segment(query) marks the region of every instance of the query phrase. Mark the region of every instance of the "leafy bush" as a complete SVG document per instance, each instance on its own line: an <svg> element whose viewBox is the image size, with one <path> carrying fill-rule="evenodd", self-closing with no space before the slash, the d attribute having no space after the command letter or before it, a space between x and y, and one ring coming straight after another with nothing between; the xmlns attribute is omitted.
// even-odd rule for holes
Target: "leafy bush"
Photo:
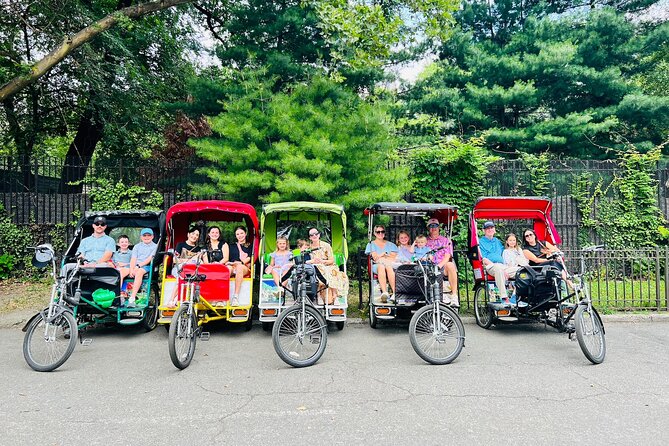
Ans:
<svg viewBox="0 0 669 446"><path fill-rule="evenodd" d="M10 275L14 268L16 259L14 256L5 253L5 254L0 255L0 279L7 279Z"/></svg>
<svg viewBox="0 0 669 446"><path fill-rule="evenodd" d="M26 251L27 246L31 245L32 237L28 228L20 227L13 223L11 217L1 204L0 207L0 260L0 278L6 278L20 268L21 264L27 264L31 254Z"/></svg>
<svg viewBox="0 0 669 446"><path fill-rule="evenodd" d="M159 192L147 190L143 187L134 185L128 186L119 180L116 184L107 179L99 178L95 180L96 185L92 189L89 194L92 201L91 210L128 210L139 209L158 210L162 208L163 198Z"/></svg>

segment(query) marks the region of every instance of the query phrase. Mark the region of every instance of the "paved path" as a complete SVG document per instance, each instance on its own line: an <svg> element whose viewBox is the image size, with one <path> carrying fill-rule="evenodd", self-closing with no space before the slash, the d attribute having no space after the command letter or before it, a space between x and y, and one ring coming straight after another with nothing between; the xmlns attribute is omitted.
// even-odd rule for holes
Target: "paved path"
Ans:
<svg viewBox="0 0 669 446"><path fill-rule="evenodd" d="M78 346L70 360L55 373L32 372L22 359L21 346L23 333L16 329L0 329L0 399L0 416L3 426L0 444L39 445L154 444L207 445L220 444L263 445L384 444L413 445L581 444L596 445L624 444L663 445L669 441L669 323L612 323L607 325L608 354L605 363L594 367L583 356L577 343L540 325L509 326L487 331L467 324L467 344L461 356L452 365L432 366L421 361L411 348L405 326L395 326L372 330L366 325L349 325L343 332L332 332L323 359L310 369L292 369L279 360L272 347L270 335L256 326L249 334L239 330L213 329L210 342L198 342L195 358L188 370L180 371L173 367L168 356L166 331L161 328L148 334L130 330L96 330L86 334L95 340L90 346Z"/></svg>

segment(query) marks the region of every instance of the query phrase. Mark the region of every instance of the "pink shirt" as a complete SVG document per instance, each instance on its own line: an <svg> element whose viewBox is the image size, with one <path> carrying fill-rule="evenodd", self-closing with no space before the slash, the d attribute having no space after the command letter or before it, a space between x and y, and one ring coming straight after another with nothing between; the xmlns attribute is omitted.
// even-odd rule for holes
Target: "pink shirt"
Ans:
<svg viewBox="0 0 669 446"><path fill-rule="evenodd" d="M439 235L436 239L427 238L427 246L431 249L435 249L441 247L445 247L445 248L435 253L433 259L434 263L439 263L443 260L445 255L449 253L453 257L453 246L451 240L444 236Z"/></svg>

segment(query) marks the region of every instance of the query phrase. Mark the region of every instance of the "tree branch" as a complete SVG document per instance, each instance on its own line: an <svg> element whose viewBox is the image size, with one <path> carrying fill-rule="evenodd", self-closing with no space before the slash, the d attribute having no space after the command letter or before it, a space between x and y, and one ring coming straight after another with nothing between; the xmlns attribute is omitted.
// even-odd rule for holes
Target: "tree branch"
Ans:
<svg viewBox="0 0 669 446"><path fill-rule="evenodd" d="M31 67L28 74L18 76L6 83L0 90L0 102L3 102L37 80L81 45L91 40L101 33L109 29L125 18L134 19L181 4L190 3L194 0L154 0L132 6L115 11L71 36L66 37L63 42Z"/></svg>

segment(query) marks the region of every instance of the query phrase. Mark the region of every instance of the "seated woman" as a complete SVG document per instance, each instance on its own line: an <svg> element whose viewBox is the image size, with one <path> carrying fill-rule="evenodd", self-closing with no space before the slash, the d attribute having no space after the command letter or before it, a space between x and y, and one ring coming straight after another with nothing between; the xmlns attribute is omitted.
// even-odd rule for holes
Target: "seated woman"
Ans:
<svg viewBox="0 0 669 446"><path fill-rule="evenodd" d="M245 275L249 274L252 258L252 245L247 239L247 229L243 226L237 226L235 229L236 242L230 246L230 256L227 264L235 278L235 287L232 299L231 305L235 306L239 305L239 295Z"/></svg>
<svg viewBox="0 0 669 446"><path fill-rule="evenodd" d="M565 280L570 287L572 287L571 281L567 279L566 272L561 262L545 258L550 254L559 251L558 248L547 241L542 242L538 240L535 232L531 228L524 231L525 246L523 253L528 260L530 266L540 266L549 265L554 266L560 270L563 280Z"/></svg>
<svg viewBox="0 0 669 446"><path fill-rule="evenodd" d="M224 264L229 261L229 245L226 243L220 240L220 228L216 226L211 226L208 231L207 236L206 251L207 249L207 258L209 263L215 263Z"/></svg>
<svg viewBox="0 0 669 446"><path fill-rule="evenodd" d="M389 301L394 302L394 296L388 294L388 284L392 289L394 294L396 284L395 282L396 276L393 268L398 252L398 247L392 242L385 240L385 227L381 225L376 225L373 230L375 239L367 244L364 254L371 255L373 261L372 268L373 273L377 273L381 294L380 299L383 304Z"/></svg>
<svg viewBox="0 0 669 446"><path fill-rule="evenodd" d="M334 304L335 300L337 296L347 296L349 284L348 278L344 272L339 270L339 266L335 265L334 254L331 246L320 239L320 232L316 227L310 227L308 232L310 242L309 249L320 248L310 253L311 259L306 262L313 265L324 279L327 289L323 300L329 305Z"/></svg>

